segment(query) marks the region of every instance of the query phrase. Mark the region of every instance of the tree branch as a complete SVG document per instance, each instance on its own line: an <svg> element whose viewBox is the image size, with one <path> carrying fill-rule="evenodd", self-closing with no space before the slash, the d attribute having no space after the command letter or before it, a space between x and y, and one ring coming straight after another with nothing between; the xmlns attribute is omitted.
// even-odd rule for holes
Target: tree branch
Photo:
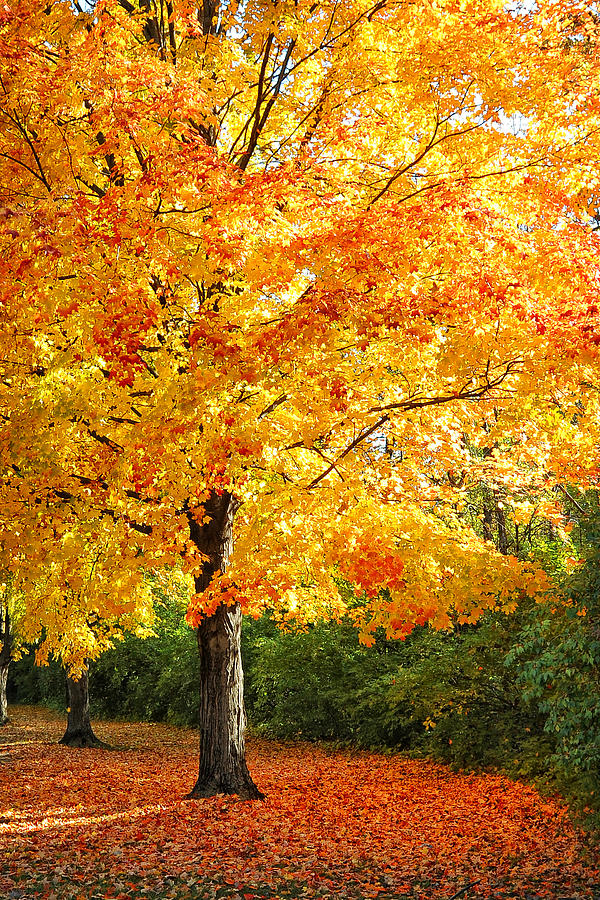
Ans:
<svg viewBox="0 0 600 900"><path fill-rule="evenodd" d="M519 361L508 361L504 372L491 382L487 377L484 384L468 391L466 385L458 392L450 395L402 401L385 405L371 407L368 412L380 412L395 410L411 411L433 405L440 405L462 400L480 400L495 387L502 383ZM389 412L387 412L373 424L361 432L328 467L306 487L310 490L316 486L336 468L337 464L342 460L353 450L362 443L383 425L390 420Z"/></svg>

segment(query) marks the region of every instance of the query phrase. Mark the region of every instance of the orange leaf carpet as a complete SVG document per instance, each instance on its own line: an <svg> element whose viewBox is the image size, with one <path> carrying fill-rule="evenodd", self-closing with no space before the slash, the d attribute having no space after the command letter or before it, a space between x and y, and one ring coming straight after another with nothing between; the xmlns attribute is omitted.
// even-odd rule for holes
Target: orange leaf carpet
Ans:
<svg viewBox="0 0 600 900"><path fill-rule="evenodd" d="M259 740L249 741L249 764L257 785L267 794L266 802L242 802L228 796L198 801L182 800L194 783L197 760L197 736L192 730L152 724L98 723L96 734L113 745L113 750L73 750L55 744L65 727L60 715L35 707L12 707L10 724L0 730L0 896L15 900L36 897L52 900L98 898L274 898L368 898L414 900L501 898L568 900L600 898L598 859L569 820L564 806L500 775L454 774L446 767L423 761L353 751L331 752L306 744L283 744Z"/></svg>

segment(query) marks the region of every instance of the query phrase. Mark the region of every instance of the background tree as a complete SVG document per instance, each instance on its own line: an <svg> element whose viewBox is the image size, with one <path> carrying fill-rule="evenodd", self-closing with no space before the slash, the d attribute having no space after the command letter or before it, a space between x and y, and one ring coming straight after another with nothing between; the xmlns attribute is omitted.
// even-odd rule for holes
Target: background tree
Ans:
<svg viewBox="0 0 600 900"><path fill-rule="evenodd" d="M0 640L1 644L0 655L0 724L5 724L8 720L7 701L6 690L8 678L8 671L12 655L12 647L10 625L10 615L7 607L3 604L0 608Z"/></svg>
<svg viewBox="0 0 600 900"><path fill-rule="evenodd" d="M590 478L596 467L598 435L597 341L598 242L586 226L579 147L592 107L595 70L581 53L562 61L560 42L545 51L555 7L512 13L480 2L463 17L451 8L366 2L221 5L163 4L151 9L107 0L88 15L62 4L27 1L2 15L2 199L2 341L3 552L10 565L16 543L34 569L58 552L73 522L97 521L114 534L115 566L135 581L137 568L182 562L195 581L196 597L189 613L201 650L201 771L193 796L222 792L259 796L244 764L240 616L276 604L279 617L306 620L350 614L367 644L379 627L392 639L427 621L439 628L475 620L489 606L512 608L516 591L536 592L545 582L532 565L496 551L462 521L454 506L473 483L545 484ZM351 608L338 587L340 575L365 601ZM469 447L503 447L477 459ZM98 615L110 620L111 604L98 599Z"/></svg>
<svg viewBox="0 0 600 900"><path fill-rule="evenodd" d="M22 640L36 647L35 653L37 664L47 665L50 656L60 662L65 671L67 699L67 727L60 743L75 747L104 746L93 732L90 720L88 683L90 663L130 632L142 637L148 635L153 621L151 590L147 579L139 569L122 564L128 550L118 551L118 530L100 522L79 523L52 541L53 555L39 571L36 581L27 585L23 595Z"/></svg>
<svg viewBox="0 0 600 900"><path fill-rule="evenodd" d="M23 612L22 598L15 583L16 579L12 572L6 571L3 577L3 581L0 586L0 725L6 724L8 720L7 691L9 668L12 661L20 658L22 650L22 644L18 628Z"/></svg>

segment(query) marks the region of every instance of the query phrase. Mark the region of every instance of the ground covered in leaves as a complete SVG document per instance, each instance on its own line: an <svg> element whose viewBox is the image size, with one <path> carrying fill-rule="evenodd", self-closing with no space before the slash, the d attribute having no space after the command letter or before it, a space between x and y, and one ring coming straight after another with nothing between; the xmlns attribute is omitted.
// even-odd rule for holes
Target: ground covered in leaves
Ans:
<svg viewBox="0 0 600 900"><path fill-rule="evenodd" d="M250 741L249 763L256 781L267 794L266 802L242 802L226 797L195 801L181 799L194 783L198 736L191 730L153 724L100 723L95 732L116 748L111 750L72 750L55 744L64 729L61 717L36 707L12 707L10 724L0 730L0 896L13 900L38 897L50 900L83 900L89 898L208 898L256 899L263 898L368 898L412 900L503 898L567 900L600 897L600 868L589 846L571 824L563 806L501 776L452 774L447 768L422 761L357 752L330 752L304 744L285 745L264 741Z"/></svg>

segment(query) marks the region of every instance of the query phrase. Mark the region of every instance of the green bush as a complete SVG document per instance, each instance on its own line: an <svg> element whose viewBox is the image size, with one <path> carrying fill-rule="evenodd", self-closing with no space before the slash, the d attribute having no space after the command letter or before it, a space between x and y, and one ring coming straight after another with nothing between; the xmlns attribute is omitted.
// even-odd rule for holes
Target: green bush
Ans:
<svg viewBox="0 0 600 900"><path fill-rule="evenodd" d="M491 614L481 625L464 627L452 633L437 633L428 628L417 628L405 642L388 642L380 636L372 649L362 648L352 627L328 624L317 625L302 633L279 633L267 619L259 621L247 639L250 649L247 698L250 721L269 735L280 738L302 737L306 739L344 741L359 746L413 750L467 768L508 765L516 770L530 774L542 768L550 740L543 735L544 720L534 703L524 702L516 682L516 669L505 665L505 655L519 626L519 620Z"/></svg>
<svg viewBox="0 0 600 900"><path fill-rule="evenodd" d="M413 653L407 664L400 667L388 696L388 703L403 709L410 703L412 723L424 725L413 741L412 748L461 768L502 767L530 776L543 768L548 742L543 736L543 719L533 704L524 702L516 682L516 670L505 665L505 654L519 623L500 614L488 615L478 626L464 626L452 634L441 634L423 629L412 641Z"/></svg>
<svg viewBox="0 0 600 900"><path fill-rule="evenodd" d="M538 617L525 625L508 655L508 661L517 667L519 685L526 701L535 704L544 718L546 732L551 736L553 745L550 761L554 769L566 780L574 784L579 794L591 797L600 791L600 556L597 551L572 579L569 592L572 605L546 603L540 608Z"/></svg>
<svg viewBox="0 0 600 900"><path fill-rule="evenodd" d="M303 632L279 632L269 618L250 624L245 636L246 695L250 722L276 738L300 737L311 740L330 740L348 742L361 746L407 746L408 739L403 722L391 716L385 697L397 666L399 648L390 648L382 641L370 650L359 645L356 631L348 625L318 624Z"/></svg>
<svg viewBox="0 0 600 900"><path fill-rule="evenodd" d="M90 668L90 693L92 710L97 716L168 722L175 724L195 725L198 719L198 655L194 633L181 619L181 612L177 621L171 616L161 615L160 628L157 636L142 640L133 636L127 636L122 643L106 653Z"/></svg>
<svg viewBox="0 0 600 900"><path fill-rule="evenodd" d="M53 708L65 709L67 705L65 680L64 673L60 665L52 660L48 666L35 666L34 652L32 650L16 662L11 663L9 670L7 693L9 703L37 704L41 703Z"/></svg>

